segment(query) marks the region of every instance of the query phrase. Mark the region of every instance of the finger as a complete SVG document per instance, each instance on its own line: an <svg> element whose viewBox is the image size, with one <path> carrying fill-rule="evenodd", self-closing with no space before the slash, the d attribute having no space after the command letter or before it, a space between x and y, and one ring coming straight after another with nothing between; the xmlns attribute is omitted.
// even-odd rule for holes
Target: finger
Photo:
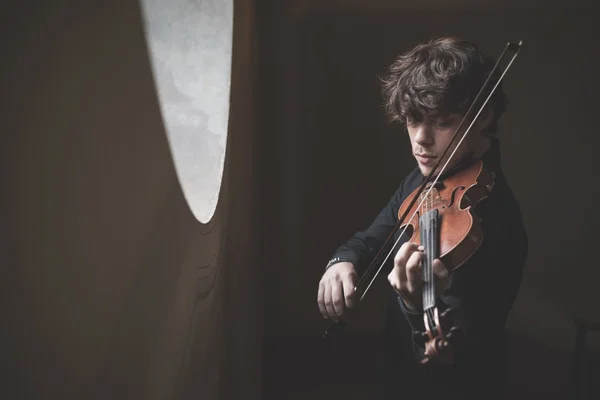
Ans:
<svg viewBox="0 0 600 400"><path fill-rule="evenodd" d="M450 272L439 259L433 260L432 267L433 271L436 277L436 292L440 294L444 292L449 288L451 284L450 279Z"/></svg>
<svg viewBox="0 0 600 400"><path fill-rule="evenodd" d="M404 273L398 268L394 268L392 271L388 276L388 281L393 289L399 294L397 295L401 295L400 291L401 289L400 278L399 274Z"/></svg>
<svg viewBox="0 0 600 400"><path fill-rule="evenodd" d="M400 248L396 255L394 259L394 265L404 269L407 261L410 256L414 251L418 250L417 244L410 242L405 242Z"/></svg>
<svg viewBox="0 0 600 400"><path fill-rule="evenodd" d="M398 278L395 274L391 274L387 276L390 284L407 307L412 310L416 310L411 300L409 300L410 296L406 288L406 286L402 287L400 286L400 282Z"/></svg>
<svg viewBox="0 0 600 400"><path fill-rule="evenodd" d="M344 296L341 282L338 281L332 284L332 289L331 293L333 306L336 317L341 317L344 312Z"/></svg>
<svg viewBox="0 0 600 400"><path fill-rule="evenodd" d="M432 263L432 268L434 273L438 278L443 279L447 278L448 276L448 271L446 267L444 265L439 259L435 259Z"/></svg>
<svg viewBox="0 0 600 400"><path fill-rule="evenodd" d="M324 296L324 302L326 310L326 314L327 318L331 318L335 317L335 311L332 302L332 294L331 281L330 283L329 281L324 283L325 287Z"/></svg>
<svg viewBox="0 0 600 400"><path fill-rule="evenodd" d="M421 271L421 267L422 261L424 257L424 253L417 251L412 253L406 265L406 286L408 293L412 294L416 293L420 290L422 282Z"/></svg>
<svg viewBox="0 0 600 400"><path fill-rule="evenodd" d="M345 303L346 307L350 308L354 307L355 303L355 289L354 276L350 274L348 277L342 280L344 299L345 297Z"/></svg>
<svg viewBox="0 0 600 400"><path fill-rule="evenodd" d="M327 317L327 310L325 306L324 296L325 294L325 285L323 281L322 280L319 284L317 299L317 301L320 313L321 313L326 320Z"/></svg>

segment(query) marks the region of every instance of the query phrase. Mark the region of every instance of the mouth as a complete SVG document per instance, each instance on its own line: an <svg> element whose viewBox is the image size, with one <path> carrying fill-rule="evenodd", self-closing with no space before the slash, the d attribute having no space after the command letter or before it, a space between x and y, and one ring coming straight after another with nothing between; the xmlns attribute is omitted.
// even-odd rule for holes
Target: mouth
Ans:
<svg viewBox="0 0 600 400"><path fill-rule="evenodd" d="M418 162L422 165L427 166L432 165L435 163L436 157L432 156L433 155L421 154L414 154Z"/></svg>

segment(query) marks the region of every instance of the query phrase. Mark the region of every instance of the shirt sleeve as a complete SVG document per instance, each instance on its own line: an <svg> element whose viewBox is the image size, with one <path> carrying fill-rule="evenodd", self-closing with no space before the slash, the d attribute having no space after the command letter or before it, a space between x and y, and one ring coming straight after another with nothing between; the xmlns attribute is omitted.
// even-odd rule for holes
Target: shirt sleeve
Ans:
<svg viewBox="0 0 600 400"><path fill-rule="evenodd" d="M395 227L398 221L398 211L402 203L404 180L388 202L365 230L356 232L346 243L337 248L332 258L340 258L352 262L360 276L364 273L370 263Z"/></svg>

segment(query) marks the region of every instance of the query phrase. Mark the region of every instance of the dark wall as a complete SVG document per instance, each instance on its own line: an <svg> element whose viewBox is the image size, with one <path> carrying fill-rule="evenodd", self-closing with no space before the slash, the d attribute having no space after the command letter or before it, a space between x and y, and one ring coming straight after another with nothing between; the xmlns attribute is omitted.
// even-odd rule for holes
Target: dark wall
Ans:
<svg viewBox="0 0 600 400"><path fill-rule="evenodd" d="M254 255L258 238L254 233L257 224L254 182L257 176L255 169L255 18L253 1L236 1L229 133L223 184L216 213L208 224L200 224L191 213L179 185L161 116L144 37L139 4L135 1L36 1L12 2L3 7L2 39L2 141L0 147L2 165L2 242L0 292L1 399L260 399L261 302Z"/></svg>
<svg viewBox="0 0 600 400"><path fill-rule="evenodd" d="M600 302L596 284L600 276L592 253L594 230L599 221L594 205L597 196L595 158L597 138L595 97L598 87L597 23L587 9L575 3L571 6L537 9L491 7L474 10L441 8L418 11L386 10L316 6L272 14L270 31L263 33L261 81L264 134L269 135L269 150L263 159L267 172L273 219L267 231L269 277L268 334L280 338L318 335L325 326L316 306L317 287L323 268L334 249L356 231L364 228L391 196L401 178L414 167L406 134L397 126L388 124L382 111L378 78L397 54L422 41L440 35L458 35L477 42L491 53L499 56L507 41L524 40L522 51L505 78L505 88L511 103L500 125L504 170L520 202L530 239L530 254L523 280L522 289L509 322L509 330L538 346L568 353L575 342L573 316L600 318L596 305ZM374 332L381 328L382 285L372 291L350 330L354 334Z"/></svg>
<svg viewBox="0 0 600 400"><path fill-rule="evenodd" d="M502 125L505 170L522 205L531 241L531 254L510 329L528 340L521 348L530 351L516 358L521 372L536 369L552 373L558 356L527 347L536 344L565 352L574 340L571 319L575 314L598 318L593 229L598 225L594 166L596 137L594 94L598 85L594 36L598 36L591 12L567 6L542 12L497 9L472 12L454 9L420 12L305 7L309 2L259 2L256 23L253 3L237 1L229 158L226 161L224 189L215 219L202 226L192 217L177 182L150 72L137 2L13 2L2 20L2 322L3 396L12 398L260 398L259 379L263 330L268 350L282 343L281 364L267 357L262 366L283 375L297 371L297 384L326 379L327 353L303 339L316 337L326 326L316 307L317 284L323 267L333 249L357 229L362 229L388 199L398 182L414 165L408 156L408 139L381 114L377 77L398 53L435 34L463 34L497 54L508 40L524 40L524 49L506 78L506 89L512 102ZM350 335L369 334L380 329L384 281L371 292ZM351 347L343 361L357 374L361 372ZM259 60L251 49L256 32L259 33ZM533 381L538 389L556 375L549 375ZM367 360L373 342L365 342L362 352ZM260 108L260 130L255 129L255 108ZM255 85L255 61L260 71L259 87Z"/></svg>

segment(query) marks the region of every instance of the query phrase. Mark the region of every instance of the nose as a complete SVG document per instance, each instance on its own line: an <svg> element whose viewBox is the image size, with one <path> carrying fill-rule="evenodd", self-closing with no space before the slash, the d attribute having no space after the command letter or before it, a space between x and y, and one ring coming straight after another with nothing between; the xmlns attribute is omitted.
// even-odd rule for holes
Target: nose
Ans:
<svg viewBox="0 0 600 400"><path fill-rule="evenodd" d="M422 146L429 145L433 143L434 134L433 136L434 131L432 126L428 123L421 123L416 131L415 136L415 142Z"/></svg>

